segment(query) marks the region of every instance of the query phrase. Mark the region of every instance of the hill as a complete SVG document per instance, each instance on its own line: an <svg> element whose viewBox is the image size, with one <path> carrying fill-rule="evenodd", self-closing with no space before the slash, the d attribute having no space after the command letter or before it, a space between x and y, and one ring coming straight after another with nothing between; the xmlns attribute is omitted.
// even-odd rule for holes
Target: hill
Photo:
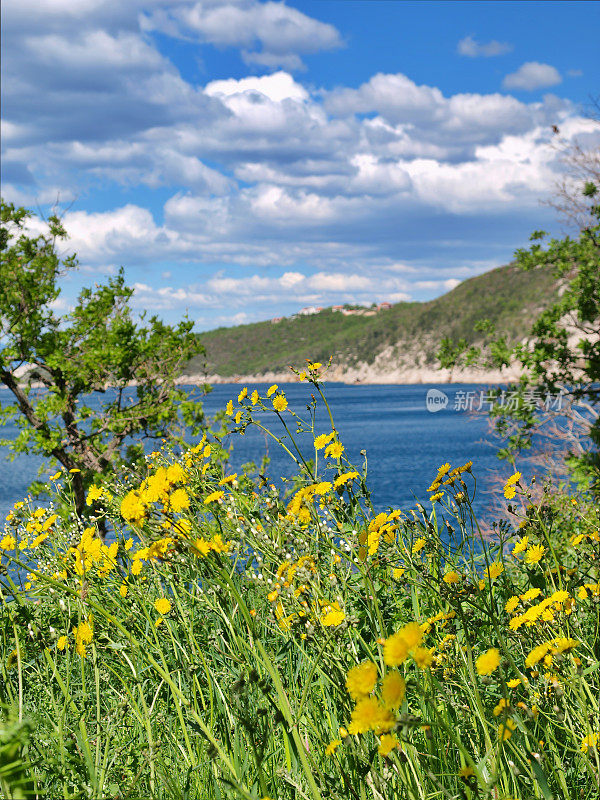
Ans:
<svg viewBox="0 0 600 800"><path fill-rule="evenodd" d="M370 316L344 315L329 308L313 315L288 318L276 323L269 321L214 330L200 335L207 357L192 360L185 371L187 376L206 374L212 382L257 378L284 380L293 379L288 370L289 365L303 367L306 358L326 362L333 356L334 367L329 376L332 380L411 383L475 379L464 372L451 376L437 370L435 354L442 337L463 338L474 344L481 335L474 329L477 320L490 319L496 326L496 330L514 340L522 339L527 333L533 318L556 297L558 286L550 270L542 268L528 272L509 264L465 281L443 296L427 302L401 302ZM501 380L509 374L478 375L479 380Z"/></svg>

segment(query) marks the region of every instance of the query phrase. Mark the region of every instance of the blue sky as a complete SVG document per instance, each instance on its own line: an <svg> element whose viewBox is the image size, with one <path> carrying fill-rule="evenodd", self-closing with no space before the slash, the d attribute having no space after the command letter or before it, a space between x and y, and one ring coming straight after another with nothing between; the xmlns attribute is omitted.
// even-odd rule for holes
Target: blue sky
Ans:
<svg viewBox="0 0 600 800"><path fill-rule="evenodd" d="M553 212L539 202L548 198L561 170L552 124L559 126L563 141L591 145L598 137L585 113L598 93L600 4L595 2L404 2L392 0L314 0L288 3L233 0L7 0L3 4L3 197L47 213L59 197L71 238L67 248L78 252L82 270L65 280L59 308L67 310L80 286L103 279L123 264L137 305L174 322L186 312L201 330L293 313L305 305L430 299L467 278L506 262L534 228L561 231Z"/></svg>

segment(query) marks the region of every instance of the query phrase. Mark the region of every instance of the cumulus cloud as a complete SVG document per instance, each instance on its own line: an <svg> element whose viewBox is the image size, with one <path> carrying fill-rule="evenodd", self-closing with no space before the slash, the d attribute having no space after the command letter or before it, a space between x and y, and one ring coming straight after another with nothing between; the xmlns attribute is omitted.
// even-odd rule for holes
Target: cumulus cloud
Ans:
<svg viewBox="0 0 600 800"><path fill-rule="evenodd" d="M502 55L512 51L514 47L510 44L505 42L499 42L495 40L485 43L478 43L472 36L468 35L459 41L457 48L457 52L461 55L469 57L490 57Z"/></svg>
<svg viewBox="0 0 600 800"><path fill-rule="evenodd" d="M107 272L122 263L135 271L140 301L180 310L186 303L213 310L233 297L263 297L265 315L278 295L291 305L381 299L408 295L415 279L426 282L415 290L425 295L446 289L444 282L473 272L509 259L514 246L540 223L539 198L553 185L556 154L549 145L553 123L568 140L588 130L569 102L552 95L530 103L502 93L443 93L437 86L418 84L405 74L378 73L359 85L323 90L291 74L303 54L340 44L338 32L284 4L253 0L201 2L190 0L82 0L78 4L59 0L5 0L3 160L5 197L21 204L73 203L64 220L86 269ZM159 48L156 32L196 43L237 48L273 72L193 84ZM114 192L114 205L94 213L81 210L99 186L105 198ZM154 288L148 274L154 268L154 281L168 280L171 287ZM427 241L428 263L423 263L423 241Z"/></svg>
<svg viewBox="0 0 600 800"><path fill-rule="evenodd" d="M193 37L200 41L223 47L237 47L241 49L245 62L274 68L279 67L295 70L303 67L301 55L342 47L342 38L335 27L312 18L299 11L280 2L258 2L254 0L204 0L204 2L186 3L176 3L170 8L160 8L143 16L143 28L148 31L160 31L169 35L188 39Z"/></svg>
<svg viewBox="0 0 600 800"><path fill-rule="evenodd" d="M533 61L535 62L527 62L520 66L518 70L507 75L502 82L505 89L518 89L528 91L553 86L561 83L562 79L556 68L551 65Z"/></svg>

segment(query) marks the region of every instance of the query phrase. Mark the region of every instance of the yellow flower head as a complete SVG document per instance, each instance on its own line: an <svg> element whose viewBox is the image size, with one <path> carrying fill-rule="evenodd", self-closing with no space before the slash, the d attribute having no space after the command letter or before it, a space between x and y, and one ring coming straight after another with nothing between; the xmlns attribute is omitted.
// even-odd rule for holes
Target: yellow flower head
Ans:
<svg viewBox="0 0 600 800"><path fill-rule="evenodd" d="M364 697L357 702L355 709L352 711L351 722L348 728L350 734L365 733L371 729L376 733L387 732L393 728L395 724L395 719L391 712L380 705L375 697Z"/></svg>
<svg viewBox="0 0 600 800"><path fill-rule="evenodd" d="M491 648L477 658L476 663L476 669L479 675L490 675L497 669L500 663L500 654L498 648Z"/></svg>
<svg viewBox="0 0 600 800"><path fill-rule="evenodd" d="M232 416L233 414L233 404L232 400L229 400L226 406L226 410L225 412L228 416Z"/></svg>
<svg viewBox="0 0 600 800"><path fill-rule="evenodd" d="M381 756L386 757L394 749L399 745L399 741L396 734L383 734L381 737L378 752Z"/></svg>
<svg viewBox="0 0 600 800"><path fill-rule="evenodd" d="M448 584L453 584L459 582L460 578L460 574L455 571L448 571L443 577L443 581Z"/></svg>
<svg viewBox="0 0 600 800"><path fill-rule="evenodd" d="M357 700L371 693L375 686L377 679L377 668L376 664L370 661L366 661L353 667L348 671L346 681L346 687L348 692L353 699Z"/></svg>
<svg viewBox="0 0 600 800"><path fill-rule="evenodd" d="M333 442L328 445L325 451L325 455L336 459L340 458L345 449L343 445L339 442Z"/></svg>
<svg viewBox="0 0 600 800"><path fill-rule="evenodd" d="M224 495L224 491L220 490L216 490L209 494L203 501L205 505L209 505L211 503L220 501Z"/></svg>
<svg viewBox="0 0 600 800"><path fill-rule="evenodd" d="M527 551L524 559L526 564L535 564L539 562L543 556L545 552L545 547L542 545L532 545Z"/></svg>
<svg viewBox="0 0 600 800"><path fill-rule="evenodd" d="M278 389L278 385L276 384L272 384L267 391L266 396L270 398L277 390Z"/></svg>
<svg viewBox="0 0 600 800"><path fill-rule="evenodd" d="M288 406L288 402L285 396L281 393L275 396L272 401L272 404L275 411L280 412L285 411Z"/></svg>
<svg viewBox="0 0 600 800"><path fill-rule="evenodd" d="M248 393L248 391L247 387L244 387L241 391L238 396L238 403L240 403L244 400Z"/></svg>
<svg viewBox="0 0 600 800"><path fill-rule="evenodd" d="M382 702L388 708L394 710L399 708L404 700L406 689L406 684L405 680L398 671L393 670L387 672L382 682L381 693Z"/></svg>
<svg viewBox="0 0 600 800"><path fill-rule="evenodd" d="M162 615L167 614L171 609L171 602L166 598L159 598L154 602L154 607L157 612Z"/></svg>

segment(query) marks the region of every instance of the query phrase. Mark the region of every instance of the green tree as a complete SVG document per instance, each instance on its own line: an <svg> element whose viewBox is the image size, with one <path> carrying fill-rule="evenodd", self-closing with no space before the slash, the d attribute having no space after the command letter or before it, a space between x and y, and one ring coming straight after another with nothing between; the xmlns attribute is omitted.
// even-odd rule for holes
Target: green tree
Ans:
<svg viewBox="0 0 600 800"><path fill-rule="evenodd" d="M547 234L542 231L532 233L530 246L515 251L516 262L523 270L534 270L542 266L551 267L560 286L559 298L533 322L529 336L524 342L510 344L505 337L497 337L492 326L484 321L478 328L484 334L482 346L468 346L465 340L455 343L448 339L442 340L438 355L441 367L452 368L460 364L498 368L515 362L523 373L517 384L508 388L514 393L511 404L495 404L492 409L496 430L507 442L498 455L511 459L517 452L531 447L534 434L549 429L542 427L551 419L563 418L571 435L575 426L578 435L571 437L565 461L573 477L600 494L600 209L598 184L588 180L583 188L577 210L581 211L584 201L586 225L574 238L553 239L544 245ZM544 399L562 397L561 409L546 408ZM559 426L558 431L566 438L566 428Z"/></svg>
<svg viewBox="0 0 600 800"><path fill-rule="evenodd" d="M156 316L133 318L129 304L134 290L126 286L122 269L105 284L83 289L71 311L61 316L56 312L60 277L78 266L76 255L61 257L57 244L68 237L58 215L49 217L46 232L33 236L27 228L27 220L34 216L31 211L2 202L0 236L0 381L12 392L12 400L6 404L4 394L0 408L0 424L15 418L20 431L15 439L1 441L9 447L9 457L21 453L41 455L71 472L75 504L80 514L86 509L86 489L103 474L142 458L144 439L181 438L185 425L199 431L204 421L201 402L175 383L188 359L203 351L188 319L175 326L164 325ZM90 394L95 393L95 404L90 403Z"/></svg>

